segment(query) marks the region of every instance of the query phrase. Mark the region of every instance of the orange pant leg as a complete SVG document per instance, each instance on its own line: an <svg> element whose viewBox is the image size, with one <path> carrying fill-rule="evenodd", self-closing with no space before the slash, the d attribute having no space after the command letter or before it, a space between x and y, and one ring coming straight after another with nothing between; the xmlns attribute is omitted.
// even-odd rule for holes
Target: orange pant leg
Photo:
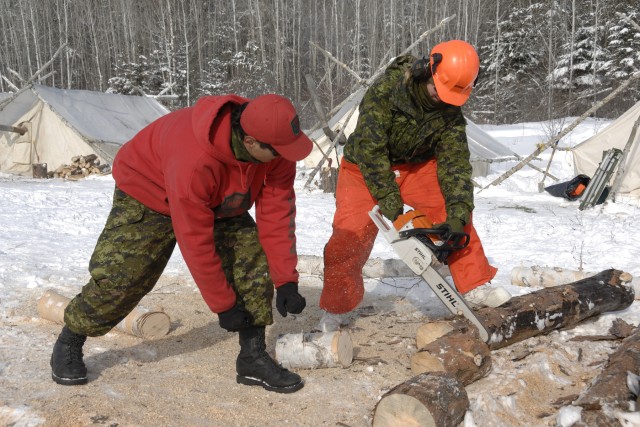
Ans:
<svg viewBox="0 0 640 427"><path fill-rule="evenodd" d="M339 314L351 311L362 301L364 294L364 286L362 274L362 270L372 250L378 230L367 214L377 202L371 195L357 166L343 160L341 164L336 191L336 209L333 221L333 232L324 249L324 284L320 299L320 308L329 312Z"/></svg>
<svg viewBox="0 0 640 427"><path fill-rule="evenodd" d="M425 213L433 223L439 223L446 220L445 202L437 178L437 166L434 159L422 164L415 165L402 177L400 189L403 200L406 204ZM460 292L465 293L491 280L497 274L497 269L490 265L486 257L479 237L471 219L463 230L471 236L467 247L450 255L448 259L449 266L455 286Z"/></svg>

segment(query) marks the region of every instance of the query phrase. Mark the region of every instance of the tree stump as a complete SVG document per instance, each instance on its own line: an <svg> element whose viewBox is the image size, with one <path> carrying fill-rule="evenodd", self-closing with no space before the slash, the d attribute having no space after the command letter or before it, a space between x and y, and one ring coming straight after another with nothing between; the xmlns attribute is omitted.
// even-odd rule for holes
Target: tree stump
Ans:
<svg viewBox="0 0 640 427"><path fill-rule="evenodd" d="M463 384L450 374L441 372L431 372L418 375L395 387L384 395L376 405L373 420L373 427L421 426L428 427L457 427L463 419L469 405L468 397Z"/></svg>

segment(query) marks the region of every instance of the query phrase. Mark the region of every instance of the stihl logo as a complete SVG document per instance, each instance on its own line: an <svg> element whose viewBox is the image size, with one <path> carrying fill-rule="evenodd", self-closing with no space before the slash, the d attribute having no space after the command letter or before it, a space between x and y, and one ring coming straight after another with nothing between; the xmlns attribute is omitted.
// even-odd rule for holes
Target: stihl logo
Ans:
<svg viewBox="0 0 640 427"><path fill-rule="evenodd" d="M455 307L458 301L455 298L440 282L436 286L446 299L450 302L453 307Z"/></svg>
<svg viewBox="0 0 640 427"><path fill-rule="evenodd" d="M414 246L414 251L424 260L426 260L426 256L419 248L415 247Z"/></svg>

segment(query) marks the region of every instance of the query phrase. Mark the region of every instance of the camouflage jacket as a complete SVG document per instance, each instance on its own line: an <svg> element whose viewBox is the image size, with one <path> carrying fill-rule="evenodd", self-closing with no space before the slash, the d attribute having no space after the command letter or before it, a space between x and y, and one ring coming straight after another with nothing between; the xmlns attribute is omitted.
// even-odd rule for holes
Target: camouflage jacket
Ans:
<svg viewBox="0 0 640 427"><path fill-rule="evenodd" d="M439 182L445 201L448 218L457 218L467 223L473 207L473 186L471 180L472 170L465 129L466 122L459 107L444 104L426 108L420 105L415 93L416 84L411 80L405 84L404 71L417 59L409 55L396 58L381 77L368 89L359 107L359 120L344 149L344 158L358 165L372 196L378 200L393 192L400 192L391 166L410 163L422 163L433 158L437 161Z"/></svg>

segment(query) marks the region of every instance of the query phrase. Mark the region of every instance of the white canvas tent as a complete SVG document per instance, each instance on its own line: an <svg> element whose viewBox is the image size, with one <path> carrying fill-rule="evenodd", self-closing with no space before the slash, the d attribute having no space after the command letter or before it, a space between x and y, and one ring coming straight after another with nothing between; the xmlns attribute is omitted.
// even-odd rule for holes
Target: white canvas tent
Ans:
<svg viewBox="0 0 640 427"><path fill-rule="evenodd" d="M118 149L141 129L169 111L153 98L112 94L81 90L64 90L34 84L6 99L0 101L0 125L27 128L25 135L0 130L0 172L26 175L31 174L33 164L46 163L48 170L54 170L63 164L70 164L73 156L96 154L102 163L111 163Z"/></svg>
<svg viewBox="0 0 640 427"><path fill-rule="evenodd" d="M490 163L505 160L515 160L517 155L468 119L466 129L468 142L471 155L471 161L473 168L473 177L486 176L490 171ZM348 137L354 131L358 118L358 106L366 90L361 88L349 98L340 109L329 121L329 126L336 134L344 127L344 135ZM316 167L323 157L322 152L327 153L333 144L320 128L309 135L315 143L314 149L304 161L306 167L311 168ZM336 152L332 151L328 158L333 159L332 165L336 167ZM339 160L341 153L341 146L338 150Z"/></svg>
<svg viewBox="0 0 640 427"><path fill-rule="evenodd" d="M623 150L629 140L634 125L640 118L640 101L601 131L573 148L574 167L576 174L583 174L592 178L603 157L603 152L612 148ZM624 174L621 179L620 187L616 191L620 193L640 196L640 129L635 136L626 159L617 166L624 169Z"/></svg>

